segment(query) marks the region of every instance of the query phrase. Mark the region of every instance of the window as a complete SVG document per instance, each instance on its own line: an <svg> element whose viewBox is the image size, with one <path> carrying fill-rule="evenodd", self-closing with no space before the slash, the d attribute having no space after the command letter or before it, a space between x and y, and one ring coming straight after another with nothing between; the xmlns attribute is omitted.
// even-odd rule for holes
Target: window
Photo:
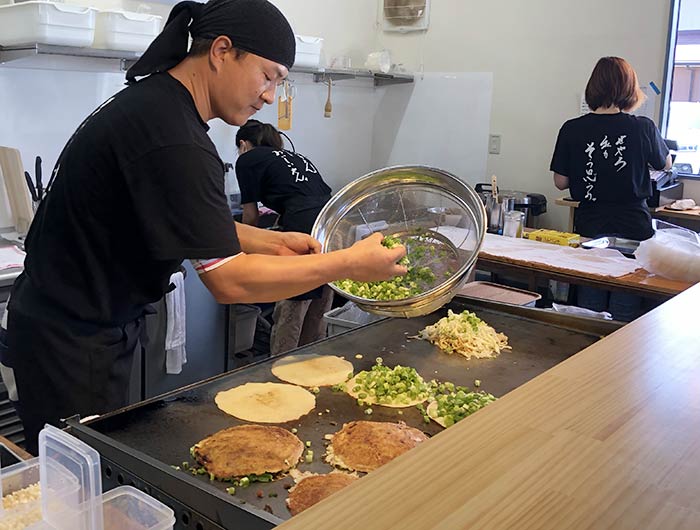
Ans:
<svg viewBox="0 0 700 530"><path fill-rule="evenodd" d="M700 176L700 0L673 0L668 43L669 50L662 113L661 126L666 138L677 141L678 147L674 165L681 174Z"/></svg>

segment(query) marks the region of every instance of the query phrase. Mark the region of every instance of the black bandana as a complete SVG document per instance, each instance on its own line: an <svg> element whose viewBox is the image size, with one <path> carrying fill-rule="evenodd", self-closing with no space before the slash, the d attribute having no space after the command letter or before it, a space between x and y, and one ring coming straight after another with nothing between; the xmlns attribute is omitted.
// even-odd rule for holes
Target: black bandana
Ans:
<svg viewBox="0 0 700 530"><path fill-rule="evenodd" d="M138 77L168 70L183 60L188 52L189 36L214 39L220 36L230 37L234 47L246 51L291 68L294 62L295 52L295 39L292 29L283 14L272 4L266 0L211 0L205 4L193 1L184 1L175 5L169 16L164 29L134 65L126 73L127 82L134 83Z"/></svg>

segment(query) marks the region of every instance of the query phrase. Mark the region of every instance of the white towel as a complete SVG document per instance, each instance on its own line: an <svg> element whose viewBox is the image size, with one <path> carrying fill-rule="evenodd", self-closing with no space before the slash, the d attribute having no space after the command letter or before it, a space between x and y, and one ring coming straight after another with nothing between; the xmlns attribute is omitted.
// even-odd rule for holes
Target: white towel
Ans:
<svg viewBox="0 0 700 530"><path fill-rule="evenodd" d="M25 253L13 245L7 247L0 247L0 270L15 268L22 268L24 263Z"/></svg>
<svg viewBox="0 0 700 530"><path fill-rule="evenodd" d="M166 374L179 374L182 370L182 366L187 362L185 346L186 340L186 305L185 300L184 277L183 272L176 272L170 277L170 282L175 285L175 289L166 294L165 300L167 311L167 322L165 343L166 357Z"/></svg>

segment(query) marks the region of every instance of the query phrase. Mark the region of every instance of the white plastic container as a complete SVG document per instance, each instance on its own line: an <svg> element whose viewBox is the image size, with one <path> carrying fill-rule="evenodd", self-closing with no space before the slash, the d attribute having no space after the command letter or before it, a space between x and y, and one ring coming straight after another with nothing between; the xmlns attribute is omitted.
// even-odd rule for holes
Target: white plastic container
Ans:
<svg viewBox="0 0 700 530"><path fill-rule="evenodd" d="M101 530L168 530L173 528L175 521L174 512L163 504L135 488L123 486L102 494L99 453L85 443L54 427L48 426L41 431L39 439L40 457L2 469L2 497L40 483L41 499L34 498L9 509L0 508L0 528L23 528L29 524L32 530L74 530L78 529Z"/></svg>
<svg viewBox="0 0 700 530"><path fill-rule="evenodd" d="M160 32L162 17L146 13L114 10L98 11L96 16L95 35L93 48L142 52L145 51L153 40Z"/></svg>
<svg viewBox="0 0 700 530"><path fill-rule="evenodd" d="M311 36L295 35L296 43L295 66L300 67L316 68L320 66L320 61L324 38Z"/></svg>
<svg viewBox="0 0 700 530"><path fill-rule="evenodd" d="M95 26L95 9L45 1L28 1L15 4L0 6L0 46L11 46L37 43L81 47L90 46L93 42Z"/></svg>

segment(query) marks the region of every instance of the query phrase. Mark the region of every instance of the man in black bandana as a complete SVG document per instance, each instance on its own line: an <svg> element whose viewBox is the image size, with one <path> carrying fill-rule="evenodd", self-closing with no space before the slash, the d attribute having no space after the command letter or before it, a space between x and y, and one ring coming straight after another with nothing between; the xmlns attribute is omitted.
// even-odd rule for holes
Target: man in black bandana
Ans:
<svg viewBox="0 0 700 530"><path fill-rule="evenodd" d="M207 134L207 122L217 117L232 125L241 125L266 103L273 103L276 85L286 77L295 57L294 35L284 16L267 0L213 0L209 3L183 2L175 6L162 33L126 75L131 85L105 102L84 121L65 146L54 169L47 198L41 204L27 237L25 271L15 282L9 303L6 344L0 344L3 376L12 393L25 428L28 450L36 452L37 434L46 422L55 424L72 414L101 414L126 405L134 352L141 342L148 305L160 299L169 288L169 278L185 259L191 259L205 284L219 303L269 302L289 298L336 279L379 280L405 273L405 268L396 264L406 250L383 248L379 233L342 251L319 255L320 244L303 233L265 231L232 222L224 192L224 166ZM194 41L188 51L189 35Z"/></svg>

